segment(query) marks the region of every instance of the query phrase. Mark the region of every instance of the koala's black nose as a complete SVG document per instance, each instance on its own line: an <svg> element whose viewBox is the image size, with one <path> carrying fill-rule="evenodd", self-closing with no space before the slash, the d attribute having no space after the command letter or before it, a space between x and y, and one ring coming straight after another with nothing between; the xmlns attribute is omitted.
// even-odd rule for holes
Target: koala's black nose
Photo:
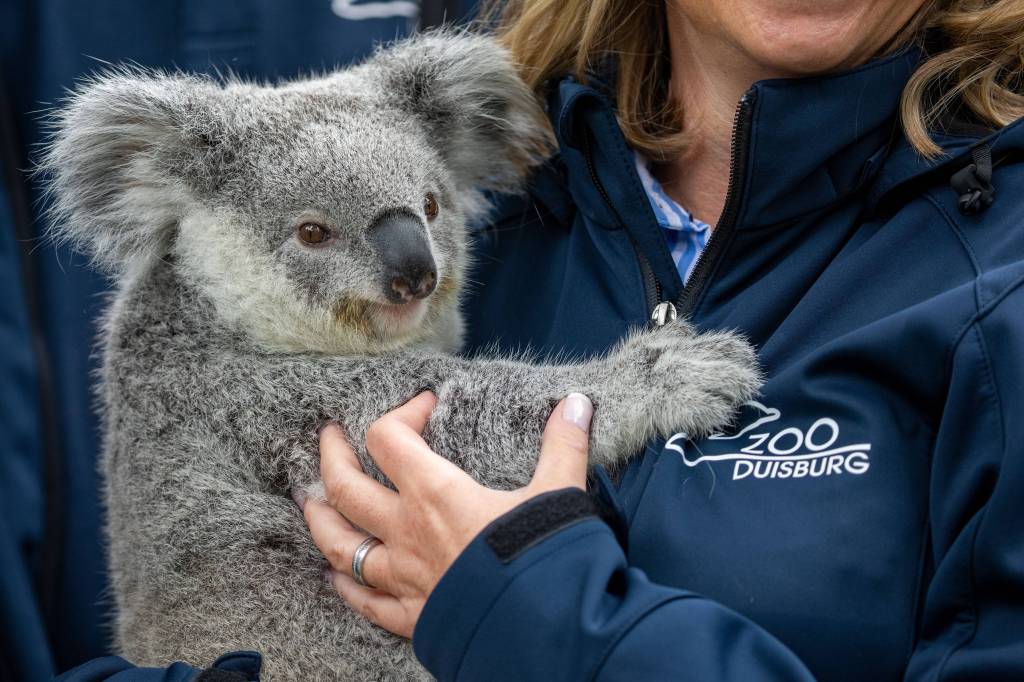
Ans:
<svg viewBox="0 0 1024 682"><path fill-rule="evenodd" d="M431 295L436 285L437 275L435 263L427 240L425 228L419 219L409 214L396 213L383 216L370 228L369 241L377 253L382 266L384 294L391 303L408 303L414 298L421 299Z"/></svg>

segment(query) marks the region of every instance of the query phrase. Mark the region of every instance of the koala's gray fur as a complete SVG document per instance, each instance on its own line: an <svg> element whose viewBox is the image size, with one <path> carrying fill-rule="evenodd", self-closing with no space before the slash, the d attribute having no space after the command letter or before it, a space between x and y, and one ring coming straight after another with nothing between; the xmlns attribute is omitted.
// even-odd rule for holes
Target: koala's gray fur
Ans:
<svg viewBox="0 0 1024 682"><path fill-rule="evenodd" d="M225 650L256 649L265 655L265 679L416 679L426 676L407 643L373 626L351 611L321 580L322 559L289 492L315 488L318 480L317 427L332 419L342 424L357 445L374 419L428 387L440 398L426 434L432 446L487 485L511 489L530 480L543 424L554 403L571 391L584 391L596 405L591 444L593 462L613 465L658 434L713 432L759 385L752 350L731 334L695 335L682 323L630 337L604 359L554 366L507 359L454 358L463 331L457 300L466 262L466 221L483 211L482 189L513 190L548 147L540 111L501 49L488 37L439 33L404 42L349 70L275 87L127 70L99 76L77 90L59 116L42 168L51 179L57 229L117 277L118 286L104 324L101 396L110 564L116 607L116 648L135 663L158 666L177 659L203 666ZM389 210L416 217L424 229L437 264L438 288L415 315L397 316L380 297L378 257L365 236L370 223ZM330 227L332 241L314 249L297 241L296 226L310 219ZM423 195L435 193L441 212L432 222L424 214ZM359 453L368 471L381 477L363 450Z"/></svg>

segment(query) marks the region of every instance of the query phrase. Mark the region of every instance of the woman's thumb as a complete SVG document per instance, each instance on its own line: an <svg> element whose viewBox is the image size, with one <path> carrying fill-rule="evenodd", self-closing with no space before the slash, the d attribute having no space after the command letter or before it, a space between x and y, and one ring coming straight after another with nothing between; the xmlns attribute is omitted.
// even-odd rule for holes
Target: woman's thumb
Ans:
<svg viewBox="0 0 1024 682"><path fill-rule="evenodd" d="M585 488L588 458L589 428L594 406L588 397L579 393L572 393L559 403L548 420L543 436L540 455L535 475L531 484L538 492L568 487Z"/></svg>

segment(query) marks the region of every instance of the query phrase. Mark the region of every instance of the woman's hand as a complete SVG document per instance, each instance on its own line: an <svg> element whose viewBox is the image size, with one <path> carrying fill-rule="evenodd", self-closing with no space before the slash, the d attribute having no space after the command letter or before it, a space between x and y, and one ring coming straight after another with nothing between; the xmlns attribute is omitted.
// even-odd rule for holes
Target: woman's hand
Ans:
<svg viewBox="0 0 1024 682"><path fill-rule="evenodd" d="M587 468L588 430L593 407L586 396L574 393L557 405L546 426L536 473L528 486L514 491L498 491L481 486L461 470L432 451L420 436L436 403L436 397L427 391L373 423L367 433L367 449L379 467L397 487L397 492L383 486L365 474L339 428L327 426L320 435L321 475L330 505L309 499L303 510L314 540L330 563L330 580L337 591L353 608L373 622L394 633L410 638L427 598L448 567L487 524L536 494L568 487L584 488ZM373 588L360 586L352 577L353 553L369 533L383 541L366 555L362 568L363 577Z"/></svg>

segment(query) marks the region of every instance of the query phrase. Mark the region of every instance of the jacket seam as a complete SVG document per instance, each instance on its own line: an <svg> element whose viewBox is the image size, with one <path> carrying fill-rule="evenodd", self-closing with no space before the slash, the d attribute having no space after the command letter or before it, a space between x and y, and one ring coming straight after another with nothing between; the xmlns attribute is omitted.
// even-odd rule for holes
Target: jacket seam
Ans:
<svg viewBox="0 0 1024 682"><path fill-rule="evenodd" d="M969 632L948 650L942 658L936 670L934 678L935 682L939 682L942 677L949 662L953 655L971 643L977 634L978 616L974 585L974 559L977 536L988 509L986 505L973 531L971 541L971 557L968 563L968 586L971 603L971 622Z"/></svg>
<svg viewBox="0 0 1024 682"><path fill-rule="evenodd" d="M978 519L971 536L971 544L967 569L967 583L970 602L970 612L971 622L969 631L945 653L936 671L935 680L940 681L951 658L971 643L978 633L979 616L976 592L976 564L978 536L986 518L989 507L987 502ZM984 334L979 324L981 317L971 326L973 327L985 369L985 381L989 386L995 402L996 413L1000 424L1001 447L1000 452L1006 453L1006 427L1003 413L1001 396L995 379L990 356ZM1009 292L1003 291L999 298L1001 299ZM991 308L985 311L986 315L991 312ZM1017 287L1011 286L1006 289L1011 290Z"/></svg>
<svg viewBox="0 0 1024 682"><path fill-rule="evenodd" d="M939 682L943 676L950 659L958 652L971 643L977 634L978 626L978 613L975 589L975 561L977 538L988 510L987 504L972 531L970 557L967 568L968 574L968 587L970 602L970 613L971 621L969 630L956 644L952 645L942 658L936 670L934 678L935 682Z"/></svg>
<svg viewBox="0 0 1024 682"><path fill-rule="evenodd" d="M651 460L650 470L647 473L642 485L636 492L637 496L635 500L630 500L623 498L624 506L627 516L627 527L631 527L636 515L642 504L649 490L651 481L655 470L658 464L658 460L663 450L664 441L662 440L657 448L648 445L640 456L637 457L637 466L640 466L640 462L644 460ZM621 486L616 492L617 495L621 495ZM627 560L629 555L629 547L626 548ZM630 503L627 508L626 502Z"/></svg>
<svg viewBox="0 0 1024 682"><path fill-rule="evenodd" d="M606 126L608 131L613 133L611 137L614 149L624 167L631 171L626 174L631 186L632 193L644 197L644 210L645 216L649 223L653 222L657 227L657 222L647 197L647 193L636 173L632 171L632 161L628 147L625 141L618 132L618 128L613 119L609 122L608 117L613 116L608 108L603 112L602 122ZM650 255L656 257L667 270L678 275L678 271L666 246L658 250L657 254ZM664 239L659 243L664 244Z"/></svg>
<svg viewBox="0 0 1024 682"><path fill-rule="evenodd" d="M1000 451L1005 453L1007 444L1006 426L1003 414L1003 403L998 384L995 379L995 374L987 341L979 320L978 324L974 325L975 330L986 372L986 379L990 386L996 404L997 414L999 419L1001 439L1001 446Z"/></svg>
<svg viewBox="0 0 1024 682"><path fill-rule="evenodd" d="M947 225L957 238L966 254L974 272L975 280L974 293L976 305L979 309L984 305L981 299L981 289L979 279L982 274L982 270L976 254L958 222L950 214L938 199L934 196L933 191L927 191L922 196L942 215Z"/></svg>
<svg viewBox="0 0 1024 682"><path fill-rule="evenodd" d="M992 297L978 312L978 319L979 321L985 318L1010 294L1024 284L1024 273L1013 280L1005 287Z"/></svg>
<svg viewBox="0 0 1024 682"><path fill-rule="evenodd" d="M915 582L916 588L912 603L913 620L907 628L908 634L907 640L908 644L904 657L903 670L907 668L912 660L917 647L920 631L924 621L923 611L927 603L928 586L923 583L928 560L929 551L932 546L931 536L932 516L930 511L931 505L929 500L926 509L928 509L921 530L921 545L918 555L917 573ZM937 436L933 434L928 451L933 453Z"/></svg>
<svg viewBox="0 0 1024 682"><path fill-rule="evenodd" d="M1012 293L1024 285L1024 275L1020 275L1009 283L982 306L978 307L974 315L964 323L954 336L946 357L947 374L951 373L953 359L957 350L972 328L976 330L979 345L986 371L986 382L991 386L1000 422L1002 448L1005 453L1006 429L1002 413L1002 400L995 383L989 353L980 324L985 319ZM980 515L972 533L969 559L967 567L971 617L971 629L943 655L932 679L936 682L940 681L951 658L959 651L970 644L977 634L978 620L977 604L975 592L975 569L977 538L989 508L987 503ZM981 286L976 283L976 290ZM935 201L929 196L929 200Z"/></svg>
<svg viewBox="0 0 1024 682"><path fill-rule="evenodd" d="M589 531L569 541L547 550L536 557L531 561L520 567L488 604L483 616L477 622L459 656L459 663L452 678L458 681L465 661L466 655L487 616L492 610L494 606L520 577L530 568L553 554L582 540L602 532L606 528L602 528ZM557 534L548 538L557 537ZM601 521L595 518L594 520Z"/></svg>
<svg viewBox="0 0 1024 682"><path fill-rule="evenodd" d="M983 320L996 309L1001 302L1010 294L1024 284L1024 275L1020 275L1009 283L983 306L978 307L975 312L953 335L951 344L946 354L946 371L948 376L951 370L952 361L956 351L965 336L973 325Z"/></svg>
<svg viewBox="0 0 1024 682"><path fill-rule="evenodd" d="M637 613L636 616L621 626L611 641L605 648L597 662L592 674L585 679L597 680L601 671L611 657L614 651L641 620L655 611L673 602L697 598L697 595L689 594L673 595L665 597Z"/></svg>

